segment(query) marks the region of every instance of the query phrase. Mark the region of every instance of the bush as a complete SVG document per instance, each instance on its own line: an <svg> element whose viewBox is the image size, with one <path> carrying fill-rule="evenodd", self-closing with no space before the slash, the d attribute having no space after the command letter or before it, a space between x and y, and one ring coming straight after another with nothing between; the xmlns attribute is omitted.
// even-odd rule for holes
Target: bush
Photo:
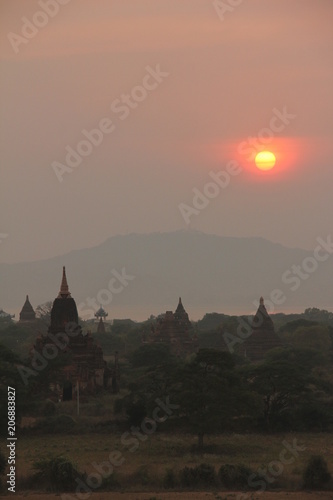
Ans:
<svg viewBox="0 0 333 500"><path fill-rule="evenodd" d="M153 480L154 478L151 472L151 469L146 465L142 465L133 473L129 476L129 480L126 482L136 486L138 485L143 486L152 486Z"/></svg>
<svg viewBox="0 0 333 500"><path fill-rule="evenodd" d="M187 487L203 487L216 485L217 481L216 474L214 467L208 464L203 463L193 468L186 467L180 471L180 478L182 486Z"/></svg>
<svg viewBox="0 0 333 500"><path fill-rule="evenodd" d="M83 476L77 470L71 461L62 456L56 456L58 457L43 458L33 463L33 468L37 471L34 476L34 480L38 481L38 486L44 484L50 491L73 491L77 485L76 480L79 476L82 480Z"/></svg>
<svg viewBox="0 0 333 500"><path fill-rule="evenodd" d="M163 484L164 488L167 489L172 489L176 487L177 483L177 479L175 473L172 469L167 469L164 477Z"/></svg>
<svg viewBox="0 0 333 500"><path fill-rule="evenodd" d="M130 425L138 426L140 425L147 414L146 407L144 401L140 400L135 402L130 402L126 409L127 417L128 415L128 420Z"/></svg>
<svg viewBox="0 0 333 500"><path fill-rule="evenodd" d="M305 469L303 473L303 482L304 488L309 489L315 489L317 490L324 489L327 485L331 478L331 476L328 470L328 466L326 461L320 454L315 456L311 456Z"/></svg>
<svg viewBox="0 0 333 500"><path fill-rule="evenodd" d="M218 474L218 476L222 484L227 488L246 488L248 485L248 478L252 473L251 469L242 464L238 465L229 464L225 464L220 467Z"/></svg>
<svg viewBox="0 0 333 500"><path fill-rule="evenodd" d="M122 486L121 485L116 475L116 473L115 471L105 478L103 478L103 480L102 484L100 488L102 490L108 491L112 491L120 488Z"/></svg>

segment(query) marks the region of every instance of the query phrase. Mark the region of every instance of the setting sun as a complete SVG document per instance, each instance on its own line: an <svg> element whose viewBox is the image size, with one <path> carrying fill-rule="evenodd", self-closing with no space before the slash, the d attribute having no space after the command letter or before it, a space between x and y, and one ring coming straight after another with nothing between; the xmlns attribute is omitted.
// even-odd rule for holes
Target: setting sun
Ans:
<svg viewBox="0 0 333 500"><path fill-rule="evenodd" d="M276 157L275 156L272 152L268 151L261 151L256 155L255 160L256 165L259 169L264 171L272 169L275 165L276 161Z"/></svg>

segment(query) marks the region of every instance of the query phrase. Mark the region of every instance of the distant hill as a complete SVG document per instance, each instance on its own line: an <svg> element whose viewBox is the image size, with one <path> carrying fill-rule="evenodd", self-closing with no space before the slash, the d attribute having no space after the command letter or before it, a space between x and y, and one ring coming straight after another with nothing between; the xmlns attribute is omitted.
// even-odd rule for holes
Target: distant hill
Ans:
<svg viewBox="0 0 333 500"><path fill-rule="evenodd" d="M109 312L109 318L130 318L140 320L145 319L151 314L156 315L167 310L175 310L180 295L191 319L198 319L208 312L216 312L228 314L251 314L256 308L253 302L263 295L266 305L273 289L280 289L284 298L283 304L276 306L275 311L302 311L308 307L333 310L333 254L324 262L318 262L318 268L306 279L299 278L299 288L292 292L293 281L283 282L281 276L295 265L301 265L306 257L313 256L313 252L295 248L288 248L261 238L236 238L216 236L193 231L180 231L167 233L137 234L111 237L97 247L79 250L54 258L35 262L11 264L0 264L0 307L9 312L19 312L24 302L27 293L34 307L56 297L60 285L62 266L66 266L69 288L81 311L82 316L88 317L92 308L87 305L87 298L100 298L107 302L102 306ZM121 274L123 267L133 278L122 291L116 294L100 292L107 289L114 270ZM113 281L118 291L120 286Z"/></svg>

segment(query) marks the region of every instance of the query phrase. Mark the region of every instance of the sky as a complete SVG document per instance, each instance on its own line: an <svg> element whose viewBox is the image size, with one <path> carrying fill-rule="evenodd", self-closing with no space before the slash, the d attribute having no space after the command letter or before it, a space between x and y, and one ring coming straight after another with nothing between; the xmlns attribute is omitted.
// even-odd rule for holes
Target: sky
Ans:
<svg viewBox="0 0 333 500"><path fill-rule="evenodd" d="M331 232L332 195L333 65L332 0L252 0L215 2L204 0L0 0L1 99L0 262L32 261L64 254L72 250L98 245L110 236L119 234L195 230L226 236L260 236L287 246L314 249L317 237L326 238ZM277 159L274 169L260 172L253 158L261 150L272 151Z"/></svg>

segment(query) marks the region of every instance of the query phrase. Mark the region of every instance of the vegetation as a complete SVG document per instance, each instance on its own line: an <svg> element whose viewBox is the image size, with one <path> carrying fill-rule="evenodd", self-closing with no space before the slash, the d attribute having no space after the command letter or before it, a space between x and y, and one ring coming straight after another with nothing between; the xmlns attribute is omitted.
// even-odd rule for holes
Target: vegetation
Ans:
<svg viewBox="0 0 333 500"><path fill-rule="evenodd" d="M303 473L304 488L317 490L326 489L327 485L331 478L331 474L329 472L327 463L325 459L320 455L314 455L316 456L311 456L305 469Z"/></svg>
<svg viewBox="0 0 333 500"><path fill-rule="evenodd" d="M92 464L101 464L107 462L110 452L121 451L125 463L115 469L107 478L112 491L118 482L117 490L135 491L192 490L198 487L181 486L181 471L186 467L196 470L203 462L215 470L217 478L216 489L231 491L249 490L247 471L257 474L260 482L265 474L270 480L275 479L270 472L271 468L270 464L275 464L284 448L282 443L286 442L291 445L294 440L305 448L292 463L290 453L285 455L288 462L279 477L278 487L286 491L302 489L303 483L303 473L314 450L324 449L329 469L333 469L333 446L330 434L314 433L286 433L274 435L252 434L209 434L206 438L206 449L204 457L193 450L193 436L179 432L165 431L162 423L155 433L140 443L138 450L131 453L121 442L122 432L111 432L102 435L96 432L83 435L60 435L27 433L20 436L20 451L17 462L18 486L23 483L23 479L34 476L33 463L51 452L56 456L61 455L74 464L76 469L88 475L96 471ZM267 482L266 489L275 488L275 482ZM239 482L237 487L226 486L232 481ZM222 476L219 471L227 465ZM123 431L128 431L130 427L125 427ZM30 484L32 488L37 483Z"/></svg>
<svg viewBox="0 0 333 500"><path fill-rule="evenodd" d="M217 485L217 478L215 470L213 466L205 463L201 463L200 465L193 467L186 467L180 471L180 482L183 487L188 488L202 488L213 487Z"/></svg>
<svg viewBox="0 0 333 500"><path fill-rule="evenodd" d="M292 443L296 432L302 432L301 440L306 444L306 451L299 454L293 465L284 467L278 482L267 483L265 488L277 485L282 488L328 489L332 487L329 470L333 465L333 449L328 449L329 434L333 429L333 330L331 313L311 308L302 315L277 315L279 334L288 346L270 351L261 363L250 364L223 350L223 329L236 333L238 317L214 314L205 316L196 326L201 350L185 359L173 357L169 348L161 344L142 345L141 332L150 329L151 319L140 325L131 321L117 322L105 333L98 336L107 358L113 363L114 350L120 350L121 394L113 395L103 391L96 396L87 398L82 393L80 415L76 415L76 403L48 399L50 382L57 378L61 381L62 366L69 361L64 355L59 355L25 385L17 367L30 367L26 347L34 332L10 321L0 324L0 398L5 401L8 384L17 389L16 423L29 419L33 428L24 427L19 437L20 449L17 470L23 470L32 483L21 483L31 488L39 480L56 491L72 490L74 475L91 473L91 462L105 462L111 450L118 450L125 458L124 465L103 481L102 489L111 490L119 487L146 488L152 485L159 491L163 489L196 489L212 487L228 489L249 490L249 476L261 477L257 470L267 470L268 464L277 462L284 440ZM155 420L156 401L171 402L172 411L157 413L163 417ZM0 427L5 435L7 427L6 406L1 406ZM61 454L38 460L48 450ZM314 454L324 446L326 450L325 457ZM144 432L146 420L150 422L151 432ZM134 437L133 431L142 433ZM124 433L130 436L122 440ZM127 445L132 440L131 450Z"/></svg>
<svg viewBox="0 0 333 500"><path fill-rule="evenodd" d="M82 473L81 475L71 461L62 456L56 456L58 457L42 458L33 463L33 469L36 471L33 477L33 479L39 487L44 486L47 490L60 492L63 491L73 491L77 485L76 480L78 478L82 478Z"/></svg>

